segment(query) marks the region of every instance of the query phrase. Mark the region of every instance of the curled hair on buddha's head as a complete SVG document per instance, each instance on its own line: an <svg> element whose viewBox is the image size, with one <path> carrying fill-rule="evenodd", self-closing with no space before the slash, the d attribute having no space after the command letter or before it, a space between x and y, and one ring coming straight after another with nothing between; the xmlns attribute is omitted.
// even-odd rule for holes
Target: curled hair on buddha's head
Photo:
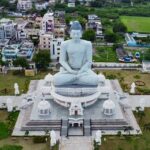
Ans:
<svg viewBox="0 0 150 150"><path fill-rule="evenodd" d="M78 22L80 21L72 21L71 24L70 31L73 30L80 30L82 33L82 27L80 23Z"/></svg>

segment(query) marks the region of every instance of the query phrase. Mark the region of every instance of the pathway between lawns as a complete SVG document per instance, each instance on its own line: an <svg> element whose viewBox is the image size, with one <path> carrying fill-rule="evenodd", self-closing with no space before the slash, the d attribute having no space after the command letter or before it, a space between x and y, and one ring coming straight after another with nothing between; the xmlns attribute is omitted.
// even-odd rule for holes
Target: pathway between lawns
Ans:
<svg viewBox="0 0 150 150"><path fill-rule="evenodd" d="M93 150L93 142L91 137L77 136L70 136L68 137L62 137L60 141L60 146L59 150Z"/></svg>

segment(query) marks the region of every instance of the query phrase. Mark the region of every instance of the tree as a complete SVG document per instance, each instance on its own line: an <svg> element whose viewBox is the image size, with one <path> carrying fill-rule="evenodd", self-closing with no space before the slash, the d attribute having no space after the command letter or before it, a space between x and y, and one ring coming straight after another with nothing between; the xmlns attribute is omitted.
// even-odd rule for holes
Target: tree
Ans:
<svg viewBox="0 0 150 150"><path fill-rule="evenodd" d="M78 20L83 28L85 28L85 27L87 20L83 17L79 16L79 18L78 16L76 20Z"/></svg>
<svg viewBox="0 0 150 150"><path fill-rule="evenodd" d="M9 7L9 1L7 0L0 0L0 6Z"/></svg>
<svg viewBox="0 0 150 150"><path fill-rule="evenodd" d="M146 50L146 52L144 54L144 59L150 61L150 49Z"/></svg>
<svg viewBox="0 0 150 150"><path fill-rule="evenodd" d="M120 32L124 33L127 32L127 28L123 23L119 21L119 22L114 23L113 28L113 32Z"/></svg>
<svg viewBox="0 0 150 150"><path fill-rule="evenodd" d="M92 29L87 29L83 34L83 39L94 42L96 37L95 31Z"/></svg>
<svg viewBox="0 0 150 150"><path fill-rule="evenodd" d="M117 35L115 33L111 32L107 32L105 35L105 38L107 42L111 42L115 43L117 40Z"/></svg>
<svg viewBox="0 0 150 150"><path fill-rule="evenodd" d="M50 56L49 51L41 51L35 55L33 59L34 63L35 62L38 69L45 69L43 70L47 69L48 66L50 61Z"/></svg>
<svg viewBox="0 0 150 150"><path fill-rule="evenodd" d="M28 61L24 58L18 57L17 59L13 61L13 65L17 67L20 66L23 68L28 68L29 66L29 65Z"/></svg>

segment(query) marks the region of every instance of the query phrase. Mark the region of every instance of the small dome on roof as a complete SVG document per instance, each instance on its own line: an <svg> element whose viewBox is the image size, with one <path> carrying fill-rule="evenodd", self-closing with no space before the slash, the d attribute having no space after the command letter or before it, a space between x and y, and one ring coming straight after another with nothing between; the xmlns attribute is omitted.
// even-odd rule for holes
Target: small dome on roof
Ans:
<svg viewBox="0 0 150 150"><path fill-rule="evenodd" d="M51 82L53 78L53 74L52 76L49 72L45 77L44 80L47 82Z"/></svg>
<svg viewBox="0 0 150 150"><path fill-rule="evenodd" d="M37 107L38 109L38 110L39 115L46 116L44 115L49 115L51 107L50 103L48 101L44 100L43 100L39 102Z"/></svg>
<svg viewBox="0 0 150 150"><path fill-rule="evenodd" d="M103 104L103 111L105 115L113 115L115 111L115 107L116 107L114 102L113 101L109 99L110 100L106 100Z"/></svg>

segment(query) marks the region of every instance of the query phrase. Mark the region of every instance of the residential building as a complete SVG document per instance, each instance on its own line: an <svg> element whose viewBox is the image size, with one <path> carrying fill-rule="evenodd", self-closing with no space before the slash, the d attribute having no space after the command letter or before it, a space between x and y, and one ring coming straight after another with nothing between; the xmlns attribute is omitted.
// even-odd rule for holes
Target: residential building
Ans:
<svg viewBox="0 0 150 150"><path fill-rule="evenodd" d="M47 2L43 2L45 3L35 3L35 6L36 10L42 10L47 9L47 8L49 5L49 3Z"/></svg>
<svg viewBox="0 0 150 150"><path fill-rule="evenodd" d="M43 18L41 17L36 17L35 20L35 25L40 27L41 29L41 23Z"/></svg>
<svg viewBox="0 0 150 150"><path fill-rule="evenodd" d="M50 49L51 42L53 38L53 34L52 33L50 34L51 33L46 33L42 31L40 33L40 37L39 48L41 49L45 49L46 50Z"/></svg>
<svg viewBox="0 0 150 150"><path fill-rule="evenodd" d="M22 42L19 48L19 50L17 54L17 57L22 57L27 59L30 60L32 59L34 51L35 51L34 44L30 41L25 40L25 41Z"/></svg>
<svg viewBox="0 0 150 150"><path fill-rule="evenodd" d="M25 58L29 60L31 60L33 56L35 48L34 49L34 44L30 41L25 40L24 42L23 40L21 44L17 44L7 45L6 46L2 48L2 56L4 60L10 61L16 59L17 57L21 57Z"/></svg>
<svg viewBox="0 0 150 150"><path fill-rule="evenodd" d="M60 51L61 43L65 40L62 38L55 38L57 39L52 39L50 47L50 56L52 60L59 60Z"/></svg>
<svg viewBox="0 0 150 150"><path fill-rule="evenodd" d="M17 58L17 54L19 50L19 46L21 45L18 44L14 44L12 45L8 45L4 47L3 46L2 53L2 58L5 60L9 60L7 61L13 60Z"/></svg>
<svg viewBox="0 0 150 150"><path fill-rule="evenodd" d="M17 24L12 21L13 20L3 18L3 19L0 20L0 39L15 39L16 37Z"/></svg>
<svg viewBox="0 0 150 150"><path fill-rule="evenodd" d="M56 11L54 14L54 18L55 16L54 21L54 37L57 38L64 38L65 36L66 25L65 20L65 12L63 11Z"/></svg>
<svg viewBox="0 0 150 150"><path fill-rule="evenodd" d="M6 44L7 46L10 40L8 39L0 39L0 50L1 52L2 48L6 46Z"/></svg>
<svg viewBox="0 0 150 150"><path fill-rule="evenodd" d="M27 39L28 36L27 35L25 31L24 30L20 30L16 33L18 33L17 38L18 40L22 40Z"/></svg>
<svg viewBox="0 0 150 150"><path fill-rule="evenodd" d="M32 1L30 0L18 0L17 7L18 10L21 11L27 11L31 9L32 9Z"/></svg>
<svg viewBox="0 0 150 150"><path fill-rule="evenodd" d="M68 0L68 7L75 7L75 0Z"/></svg>
<svg viewBox="0 0 150 150"><path fill-rule="evenodd" d="M54 30L54 13L52 12L48 12L43 16L42 23L42 30L47 33L55 31Z"/></svg>
<svg viewBox="0 0 150 150"><path fill-rule="evenodd" d="M102 26L100 18L96 15L94 14L90 14L92 15L88 15L88 19L87 28L90 28L94 30L96 34L96 38L104 39L103 31L102 30Z"/></svg>

